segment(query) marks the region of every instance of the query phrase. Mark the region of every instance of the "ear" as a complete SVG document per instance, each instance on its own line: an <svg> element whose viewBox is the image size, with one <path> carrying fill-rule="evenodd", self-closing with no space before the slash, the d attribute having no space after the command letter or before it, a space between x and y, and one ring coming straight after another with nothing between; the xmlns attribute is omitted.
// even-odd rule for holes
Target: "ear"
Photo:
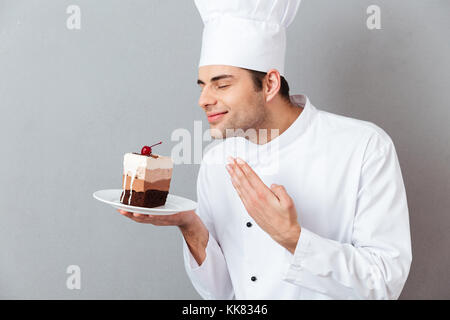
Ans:
<svg viewBox="0 0 450 320"><path fill-rule="evenodd" d="M275 69L270 69L267 73L264 79L263 86L266 99L266 103L269 102L274 99L274 98L278 93L281 87L281 77L279 72Z"/></svg>

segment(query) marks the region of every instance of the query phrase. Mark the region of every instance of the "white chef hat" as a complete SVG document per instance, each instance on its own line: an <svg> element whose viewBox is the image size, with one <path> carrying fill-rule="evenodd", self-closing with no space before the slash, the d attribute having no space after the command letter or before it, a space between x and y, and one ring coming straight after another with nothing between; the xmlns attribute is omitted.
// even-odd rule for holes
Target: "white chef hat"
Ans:
<svg viewBox="0 0 450 320"><path fill-rule="evenodd" d="M286 29L294 19L300 4L301 0L194 0L204 24L200 61L198 66L211 65L230 65L265 72L272 68L276 68L283 77L284 69L286 45Z"/></svg>

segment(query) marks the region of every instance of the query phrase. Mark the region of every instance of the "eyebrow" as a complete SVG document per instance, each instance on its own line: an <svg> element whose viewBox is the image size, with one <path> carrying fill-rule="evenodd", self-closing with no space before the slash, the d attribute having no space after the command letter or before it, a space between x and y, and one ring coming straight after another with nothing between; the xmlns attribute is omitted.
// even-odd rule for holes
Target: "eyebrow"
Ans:
<svg viewBox="0 0 450 320"><path fill-rule="evenodd" d="M234 78L234 76L229 74L221 74L223 75L219 75L211 78L210 81L211 82L212 82L227 78ZM198 79L197 82L198 85L203 84L205 84L202 80Z"/></svg>

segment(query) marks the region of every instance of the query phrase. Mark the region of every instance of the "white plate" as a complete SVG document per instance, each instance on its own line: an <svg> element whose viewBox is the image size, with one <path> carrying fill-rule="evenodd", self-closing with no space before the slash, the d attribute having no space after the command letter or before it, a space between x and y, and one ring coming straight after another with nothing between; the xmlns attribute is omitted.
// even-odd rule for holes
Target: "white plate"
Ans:
<svg viewBox="0 0 450 320"><path fill-rule="evenodd" d="M165 205L157 207L152 208L140 207L123 204L120 201L120 197L123 189L108 189L106 190L100 190L93 193L93 197L98 200L103 202L109 204L115 208L120 209L131 212L146 214L156 214L163 215L177 213L177 212L193 210L197 207L197 203L189 199L178 196L171 194L167 194L167 199Z"/></svg>

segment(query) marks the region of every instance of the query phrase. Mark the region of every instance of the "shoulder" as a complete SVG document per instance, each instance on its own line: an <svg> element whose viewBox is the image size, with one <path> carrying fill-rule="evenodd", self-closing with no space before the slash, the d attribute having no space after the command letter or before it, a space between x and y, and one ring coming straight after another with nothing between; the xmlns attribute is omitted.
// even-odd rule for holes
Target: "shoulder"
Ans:
<svg viewBox="0 0 450 320"><path fill-rule="evenodd" d="M388 148L394 148L394 144L392 139L386 131L378 125L372 122L354 118L321 110L317 110L316 119L317 123L315 124L331 139L344 139L350 143L352 142L365 149L365 153L369 154L373 152L386 150Z"/></svg>

